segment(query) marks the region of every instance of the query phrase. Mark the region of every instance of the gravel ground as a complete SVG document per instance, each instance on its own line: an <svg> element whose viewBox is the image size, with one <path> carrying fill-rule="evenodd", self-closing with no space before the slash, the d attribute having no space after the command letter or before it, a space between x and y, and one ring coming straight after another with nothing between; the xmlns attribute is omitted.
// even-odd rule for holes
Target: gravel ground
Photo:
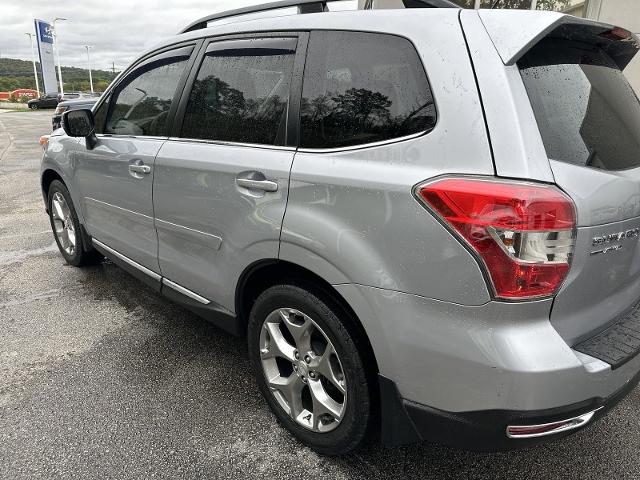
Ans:
<svg viewBox="0 0 640 480"><path fill-rule="evenodd" d="M622 404L594 426L560 442L517 452L490 455L469 453L426 444L390 449L374 444L351 455L339 458L323 458L298 443L278 425L262 400L250 372L243 341L218 330L177 306L173 305L110 263L83 270L65 265L54 244L39 189L39 135L49 132L51 112L0 113L0 479L18 479L265 478L390 479L419 478L591 478L640 478L640 426L637 413L640 402L639 390L632 392Z"/></svg>

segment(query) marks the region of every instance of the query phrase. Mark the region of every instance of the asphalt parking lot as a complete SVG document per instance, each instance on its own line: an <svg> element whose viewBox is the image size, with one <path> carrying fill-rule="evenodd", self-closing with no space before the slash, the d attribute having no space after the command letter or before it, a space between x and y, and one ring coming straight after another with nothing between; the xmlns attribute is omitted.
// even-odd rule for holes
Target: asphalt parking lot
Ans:
<svg viewBox="0 0 640 480"><path fill-rule="evenodd" d="M563 441L522 451L489 455L464 452L427 444L390 449L374 444L354 454L339 458L325 458L298 444L288 433L279 427L260 396L249 369L244 342L209 325L150 290L109 262L85 270L67 266L57 251L44 210L39 187L39 135L49 132L51 111L0 113L0 479L58 479L234 478L351 479L460 478L520 479L539 478L640 478L640 393L638 389L599 423Z"/></svg>

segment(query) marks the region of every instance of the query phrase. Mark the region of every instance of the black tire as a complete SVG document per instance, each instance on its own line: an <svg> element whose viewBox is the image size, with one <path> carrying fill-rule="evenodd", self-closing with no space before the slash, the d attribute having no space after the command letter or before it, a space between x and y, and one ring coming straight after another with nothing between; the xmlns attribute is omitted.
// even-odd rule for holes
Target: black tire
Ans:
<svg viewBox="0 0 640 480"><path fill-rule="evenodd" d="M65 259L67 263L77 267L98 263L103 257L90 245L85 245L85 237L82 233L82 229L70 195L64 183L58 180L54 180L50 185L47 194L47 204L52 231L60 252ZM76 245L71 254L64 249L56 232L53 210L53 199L56 193L62 194L70 212L70 217L73 224L73 229L76 234Z"/></svg>
<svg viewBox="0 0 640 480"><path fill-rule="evenodd" d="M37 104L33 104L28 107L33 110L37 110L38 109L38 105Z"/></svg>
<svg viewBox="0 0 640 480"><path fill-rule="evenodd" d="M358 347L360 339L347 328L348 320L329 296L309 285L305 288L292 284L283 284L268 288L256 300L251 311L248 326L248 336L249 356L260 390L279 422L305 444L319 453L327 455L338 455L345 454L357 448L368 438L374 424L370 372L363 360L362 347ZM293 308L309 316L322 330L331 342L340 360L346 383L346 399L345 410L339 424L331 431L322 433L313 431L299 424L282 408L272 393L267 383L260 356L260 336L263 325L268 315L280 308Z"/></svg>

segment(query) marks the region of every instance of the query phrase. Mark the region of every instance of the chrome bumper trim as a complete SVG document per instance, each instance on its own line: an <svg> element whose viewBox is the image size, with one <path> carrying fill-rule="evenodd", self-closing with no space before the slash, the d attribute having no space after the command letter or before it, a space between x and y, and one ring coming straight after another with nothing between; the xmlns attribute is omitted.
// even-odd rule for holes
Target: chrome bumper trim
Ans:
<svg viewBox="0 0 640 480"><path fill-rule="evenodd" d="M522 439L542 437L553 435L572 430L582 427L591 421L594 416L602 407L579 416L544 424L532 425L519 425L508 426L506 430L507 437L514 439Z"/></svg>

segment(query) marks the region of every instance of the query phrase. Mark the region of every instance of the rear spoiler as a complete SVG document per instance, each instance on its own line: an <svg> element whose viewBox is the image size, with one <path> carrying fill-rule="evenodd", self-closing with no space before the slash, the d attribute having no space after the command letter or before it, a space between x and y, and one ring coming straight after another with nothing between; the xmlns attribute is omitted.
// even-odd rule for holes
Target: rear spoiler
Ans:
<svg viewBox="0 0 640 480"><path fill-rule="evenodd" d="M491 38L502 60L505 65L513 65L529 50L540 41L546 38L553 38L586 42L600 46L616 63L623 70L638 52L640 48L640 39L632 33L622 28L555 12L540 12L512 10L478 10L477 12L487 32Z"/></svg>

